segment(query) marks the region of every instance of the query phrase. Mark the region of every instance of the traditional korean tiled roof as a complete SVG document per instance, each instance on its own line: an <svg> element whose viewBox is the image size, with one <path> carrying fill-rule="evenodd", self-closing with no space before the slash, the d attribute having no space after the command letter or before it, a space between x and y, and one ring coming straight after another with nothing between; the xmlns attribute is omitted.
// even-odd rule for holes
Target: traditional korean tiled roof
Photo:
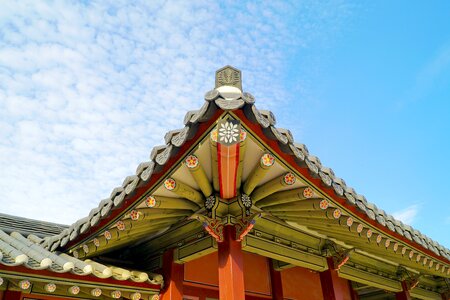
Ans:
<svg viewBox="0 0 450 300"><path fill-rule="evenodd" d="M180 148L196 134L199 126L217 115L217 110L239 112L253 123L259 125L266 138L277 143L279 148L285 153L292 156L297 164L308 169L311 176L315 178L319 178L325 187L332 189L336 196L345 200L347 204L377 223L380 227L385 227L394 234L400 235L413 244L419 245L450 262L450 250L444 247L410 226L405 224L367 200L363 195L357 193L354 188L347 186L344 180L336 176L332 169L322 165L319 158L310 154L306 145L294 142L294 138L289 130L275 127L276 119L271 111L257 109L255 105L255 98L249 93L236 93L234 89L229 90L224 87L210 91L205 94L205 101L201 109L187 112L184 121L184 128L167 132L164 145L154 147L150 155L150 160L139 164L136 170L136 174L126 177L121 185L113 189L109 198L102 200L96 208L92 209L88 216L76 222L59 234L44 238L42 245L47 248L53 250L67 245L69 241L75 241L78 237L97 225L102 220L107 218L113 210L120 209L124 204L124 200L140 186L147 182L161 170L169 160L177 153Z"/></svg>
<svg viewBox="0 0 450 300"><path fill-rule="evenodd" d="M9 234L0 229L0 264L11 267L23 266L30 269L37 270L46 270L57 273L70 273L82 276L90 275L100 278L111 278L122 281L127 280L134 282L146 282L158 285L162 284L162 275L150 274L138 271L131 271L116 267L104 265L94 261L88 260L84 261L63 253L51 252L44 248L40 245L41 239L33 234L26 237L16 231Z"/></svg>
<svg viewBox="0 0 450 300"><path fill-rule="evenodd" d="M39 237L42 237L56 235L60 233L65 229L69 227L68 225L64 225L42 221L33 220L25 218L4 214L0 214L0 229L7 233L18 232L26 236L30 234L33 234Z"/></svg>
<svg viewBox="0 0 450 300"><path fill-rule="evenodd" d="M27 292L52 294L57 295L82 295L86 298L96 298L103 295L113 298L120 298L125 295L130 299L159 299L158 295L163 282L163 276L156 274L151 274L139 271L128 270L90 260L81 260L63 253L51 252L40 245L41 239L35 235L24 236L17 232L7 233L0 229L0 286L14 285L19 289Z"/></svg>

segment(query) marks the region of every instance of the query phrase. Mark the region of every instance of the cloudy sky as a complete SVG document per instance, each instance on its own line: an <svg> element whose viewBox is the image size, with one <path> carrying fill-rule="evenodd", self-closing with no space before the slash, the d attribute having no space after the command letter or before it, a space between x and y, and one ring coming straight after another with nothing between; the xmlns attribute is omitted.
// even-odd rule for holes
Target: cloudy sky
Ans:
<svg viewBox="0 0 450 300"><path fill-rule="evenodd" d="M185 112L202 106L204 93L213 87L215 70L230 63L243 71L245 90L255 95L258 107L271 110L276 114L279 126L291 129L297 141L303 143L340 177L375 204L415 227L450 248L450 197L447 193L450 165L450 32L450 6L446 0L429 7L409 2L335 1L251 2L233 1L218 4L214 1L151 1L133 3L114 1L114 5L90 1L71 2L1 1L0 9L0 212L67 224L84 216L135 170L139 163L147 160L152 146L162 144L165 131L181 127Z"/></svg>

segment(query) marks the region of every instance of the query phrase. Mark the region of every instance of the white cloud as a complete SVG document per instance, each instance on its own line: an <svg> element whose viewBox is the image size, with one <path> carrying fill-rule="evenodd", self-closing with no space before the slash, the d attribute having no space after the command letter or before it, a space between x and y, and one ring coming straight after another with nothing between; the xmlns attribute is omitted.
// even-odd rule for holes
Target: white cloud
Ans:
<svg viewBox="0 0 450 300"><path fill-rule="evenodd" d="M403 210L399 211L393 213L393 217L399 220L408 225L412 225L419 211L419 205L415 204L408 207Z"/></svg>
<svg viewBox="0 0 450 300"><path fill-rule="evenodd" d="M325 26L331 24L330 28L336 28L343 8L313 2L304 4L263 2L258 4L234 2L223 5L206 1L150 1L134 4L116 1L110 6L92 1L79 3L26 1L16 2L3 1L0 5L0 168L0 212L64 223L71 223L84 216L129 174L133 174L139 162L147 160L152 146L162 143L165 131L181 127L185 112L202 106L202 95L214 85L214 70L228 63L242 69L245 89L256 95L258 107L272 108L289 99L283 87L281 76L290 48L301 47L318 40L328 38ZM300 11L301 17L293 22L288 19Z"/></svg>

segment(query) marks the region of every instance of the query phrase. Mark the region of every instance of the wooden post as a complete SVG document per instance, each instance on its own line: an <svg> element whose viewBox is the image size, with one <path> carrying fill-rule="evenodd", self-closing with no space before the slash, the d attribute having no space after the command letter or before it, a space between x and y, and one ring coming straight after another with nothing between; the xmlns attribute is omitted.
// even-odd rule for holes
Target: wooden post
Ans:
<svg viewBox="0 0 450 300"><path fill-rule="evenodd" d="M284 298L283 294L282 283L281 272L274 269L273 261L271 259L270 261L270 275L271 283L272 295L272 299L277 300L283 300Z"/></svg>
<svg viewBox="0 0 450 300"><path fill-rule="evenodd" d="M396 299L399 300L410 300L411 298L407 285L405 281L402 281L402 291L396 293Z"/></svg>
<svg viewBox="0 0 450 300"><path fill-rule="evenodd" d="M11 300L21 300L22 298L22 293L19 291L5 290L2 299L0 295L0 299Z"/></svg>
<svg viewBox="0 0 450 300"><path fill-rule="evenodd" d="M245 299L244 279L243 270L243 255L241 247L241 243L235 240L235 226L225 226L224 231L224 241L218 244L218 254L219 276L219 296L220 300L226 300Z"/></svg>
<svg viewBox="0 0 450 300"><path fill-rule="evenodd" d="M165 286L161 294L161 300L183 300L183 291L184 269L184 265L175 263L173 257L174 250L170 249L163 254L163 273L165 284Z"/></svg>
<svg viewBox="0 0 450 300"><path fill-rule="evenodd" d="M328 270L324 271L320 273L320 278L322 289L323 298L329 300L337 300L342 299L344 294L350 294L350 290L346 291L342 289L342 285L339 284L337 280L339 280L337 270L334 269L333 257L328 257L327 260L328 266Z"/></svg>

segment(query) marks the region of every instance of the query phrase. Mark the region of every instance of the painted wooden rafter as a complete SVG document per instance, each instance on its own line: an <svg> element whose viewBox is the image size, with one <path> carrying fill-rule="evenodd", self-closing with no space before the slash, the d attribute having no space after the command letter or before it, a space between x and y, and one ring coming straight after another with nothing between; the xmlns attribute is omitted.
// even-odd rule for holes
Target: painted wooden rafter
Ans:
<svg viewBox="0 0 450 300"><path fill-rule="evenodd" d="M275 158L272 154L268 153L264 153L261 157L258 164L253 168L246 181L242 189L244 194L250 195L269 170L274 164L275 162Z"/></svg>
<svg viewBox="0 0 450 300"><path fill-rule="evenodd" d="M189 155L185 158L184 163L187 168L200 188L202 192L205 197L210 197L213 192L213 188L197 156L193 155Z"/></svg>
<svg viewBox="0 0 450 300"><path fill-rule="evenodd" d="M188 185L179 180L169 177L164 182L164 186L167 190L172 192L180 196L196 203L201 206L203 205L204 201L204 196L199 192Z"/></svg>
<svg viewBox="0 0 450 300"><path fill-rule="evenodd" d="M267 182L256 188L250 195L255 202L268 196L288 186L292 186L296 181L296 177L292 172L288 172Z"/></svg>

